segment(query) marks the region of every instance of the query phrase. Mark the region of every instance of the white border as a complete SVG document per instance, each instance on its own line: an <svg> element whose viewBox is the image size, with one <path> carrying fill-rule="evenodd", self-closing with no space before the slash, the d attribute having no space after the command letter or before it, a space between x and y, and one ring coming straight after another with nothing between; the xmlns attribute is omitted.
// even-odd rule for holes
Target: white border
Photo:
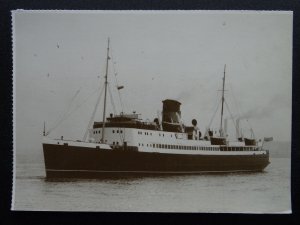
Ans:
<svg viewBox="0 0 300 225"><path fill-rule="evenodd" d="M268 10L30 10L18 9L16 10L12 10L13 14L18 13L45 13L72 14L76 13L77 14L100 14L98 13L107 14L277 14L285 14L290 15L288 14L293 14L293 11L272 10L266 11Z"/></svg>
<svg viewBox="0 0 300 225"><path fill-rule="evenodd" d="M15 205L16 167L16 73L15 69L16 63L16 58L15 54L16 50L15 22L15 15L22 13L31 13L40 14L44 13L61 14L124 14L163 14L167 15L182 14L201 14L205 15L214 14L249 14L254 15L260 14L279 15L277 14L293 15L293 11L287 11L275 10L271 11L245 10L30 10L18 9L11 11L12 41L12 54L13 66L12 71L13 91L12 95L13 101L13 144L13 171L12 191L11 210L14 210ZM287 214L292 213L292 210L288 210L281 212L268 212L271 214L279 214L277 213ZM258 212L243 212L246 213L260 213Z"/></svg>
<svg viewBox="0 0 300 225"><path fill-rule="evenodd" d="M16 73L15 69L16 63L16 58L15 54L16 50L15 43L16 45L15 26L15 15L17 11L11 11L12 34L12 58L13 62L12 75L13 85L12 83L13 89L12 97L13 99L13 150L13 172L12 191L11 210L14 210L15 203L15 199L16 183L15 184L16 178Z"/></svg>

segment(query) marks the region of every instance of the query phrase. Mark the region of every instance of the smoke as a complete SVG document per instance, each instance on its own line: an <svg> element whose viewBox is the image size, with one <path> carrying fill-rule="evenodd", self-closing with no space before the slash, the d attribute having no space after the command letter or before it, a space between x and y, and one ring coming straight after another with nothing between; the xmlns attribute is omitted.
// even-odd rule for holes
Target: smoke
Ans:
<svg viewBox="0 0 300 225"><path fill-rule="evenodd" d="M192 92L184 91L183 91L180 93L179 94L176 99L180 102L186 102L190 100L193 95L192 96Z"/></svg>
<svg viewBox="0 0 300 225"><path fill-rule="evenodd" d="M185 103L193 101L193 97L194 98L198 95L195 93L199 93L199 89L201 88L202 90L202 85L190 84L185 86L189 88L186 88L188 89L182 91L177 95L176 100L177 100L182 103Z"/></svg>
<svg viewBox="0 0 300 225"><path fill-rule="evenodd" d="M273 112L277 112L275 111L283 108L287 108L291 109L291 100L289 103L285 97L285 96L280 95L276 95L268 102L264 105L260 107L253 108L247 111L238 117L241 119L258 118L265 118L271 116Z"/></svg>

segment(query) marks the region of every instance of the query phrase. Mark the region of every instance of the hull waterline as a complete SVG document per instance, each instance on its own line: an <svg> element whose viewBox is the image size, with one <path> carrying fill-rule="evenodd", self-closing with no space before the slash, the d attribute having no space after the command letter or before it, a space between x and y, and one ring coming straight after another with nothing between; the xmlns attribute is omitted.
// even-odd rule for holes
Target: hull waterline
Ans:
<svg viewBox="0 0 300 225"><path fill-rule="evenodd" d="M94 178L123 176L134 175L161 175L184 174L214 173L235 172L248 172L263 171L265 167L269 164L269 154L220 155L202 155L174 154L150 152L142 152L130 150L114 150L94 149L75 146L71 146L47 144L43 144L46 174L46 178Z"/></svg>

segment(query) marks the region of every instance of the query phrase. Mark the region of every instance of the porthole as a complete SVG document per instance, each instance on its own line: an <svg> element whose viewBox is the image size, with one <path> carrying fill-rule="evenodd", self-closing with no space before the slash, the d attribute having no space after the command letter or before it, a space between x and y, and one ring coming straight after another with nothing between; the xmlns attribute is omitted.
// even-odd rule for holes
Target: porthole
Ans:
<svg viewBox="0 0 300 225"><path fill-rule="evenodd" d="M112 129L112 133L115 133L114 129L113 131Z"/></svg>

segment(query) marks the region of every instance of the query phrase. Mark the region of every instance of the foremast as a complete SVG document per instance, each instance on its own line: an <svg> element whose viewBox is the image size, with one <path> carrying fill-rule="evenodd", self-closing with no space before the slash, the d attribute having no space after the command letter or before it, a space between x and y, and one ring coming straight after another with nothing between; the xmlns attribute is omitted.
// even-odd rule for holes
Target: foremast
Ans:
<svg viewBox="0 0 300 225"><path fill-rule="evenodd" d="M102 132L102 136L101 141L103 143L105 143L105 138L104 140L105 134L105 126L106 110L106 106L107 94L108 78L108 63L110 58L109 57L109 49L110 39L108 38L107 52L106 63L105 81L105 88L104 99L103 116Z"/></svg>
<svg viewBox="0 0 300 225"><path fill-rule="evenodd" d="M222 87L222 99L221 110L221 114L220 129L220 136L222 137L224 136L223 125L223 115L224 105L225 97L224 99L225 85L225 77L226 69L226 65L225 63L224 68L223 84Z"/></svg>

